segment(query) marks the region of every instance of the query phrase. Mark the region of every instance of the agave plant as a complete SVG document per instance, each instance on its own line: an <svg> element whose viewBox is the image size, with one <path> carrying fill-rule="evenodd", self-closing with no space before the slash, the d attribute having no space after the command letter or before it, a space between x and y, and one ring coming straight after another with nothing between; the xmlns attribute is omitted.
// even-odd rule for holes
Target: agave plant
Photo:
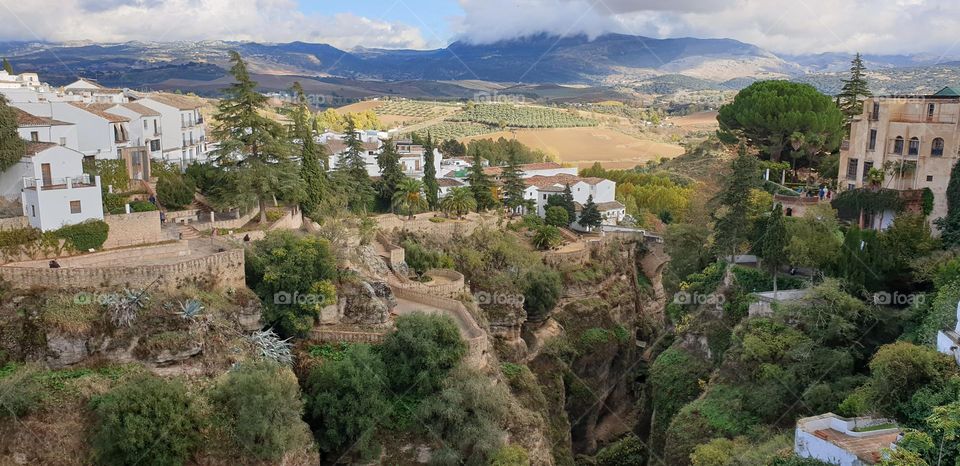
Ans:
<svg viewBox="0 0 960 466"><path fill-rule="evenodd" d="M182 319L189 320L193 320L203 312L205 308L202 302L196 299L190 299L184 302L180 302L180 307L181 311L177 313Z"/></svg>
<svg viewBox="0 0 960 466"><path fill-rule="evenodd" d="M104 297L103 301L107 308L112 324L116 327L131 327L136 318L139 311L147 306L150 298L148 294L145 290L134 291L129 289L125 289L121 292L108 294Z"/></svg>
<svg viewBox="0 0 960 466"><path fill-rule="evenodd" d="M281 364L288 365L292 364L293 359L292 354L292 345L288 339L282 339L271 329L256 331L248 338L258 349L264 358L273 360Z"/></svg>

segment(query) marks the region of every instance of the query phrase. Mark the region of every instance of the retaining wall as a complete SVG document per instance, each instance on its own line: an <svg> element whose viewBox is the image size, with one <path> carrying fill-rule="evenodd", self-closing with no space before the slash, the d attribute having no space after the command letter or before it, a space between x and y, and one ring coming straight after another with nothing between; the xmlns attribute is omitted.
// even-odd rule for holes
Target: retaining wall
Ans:
<svg viewBox="0 0 960 466"><path fill-rule="evenodd" d="M0 231L5 230L17 229L21 228L25 228L29 227L29 222L27 216L17 216L19 217L0 218Z"/></svg>
<svg viewBox="0 0 960 466"><path fill-rule="evenodd" d="M321 343L338 343L342 342L357 343L378 344L382 342L386 335L386 332L354 332L348 331L326 330L319 328L315 328L311 333L311 339Z"/></svg>
<svg viewBox="0 0 960 466"><path fill-rule="evenodd" d="M486 334L466 308L460 301L433 295L409 289L402 286L392 286L394 294L397 298L403 299L446 311L458 324L468 345L468 354L466 358L467 362L475 367L481 368L486 367L489 345Z"/></svg>
<svg viewBox="0 0 960 466"><path fill-rule="evenodd" d="M382 245L386 252L387 256L388 264L393 271L398 270L399 265L405 263L405 250L401 247L392 243L381 231L376 236L376 240Z"/></svg>
<svg viewBox="0 0 960 466"><path fill-rule="evenodd" d="M238 229L250 222L255 217L259 216L260 211L258 207L253 207L247 214L243 215L236 219L225 220L209 222L199 222L192 225L193 227L202 232L210 231L214 229L220 229L233 230Z"/></svg>
<svg viewBox="0 0 960 466"><path fill-rule="evenodd" d="M108 237L102 248L107 249L160 242L164 239L161 230L160 211L151 211L126 214L104 216L104 220L109 226Z"/></svg>
<svg viewBox="0 0 960 466"><path fill-rule="evenodd" d="M464 276L460 273L450 269L431 269L426 272L426 276L438 277L446 279L441 283L436 280L424 283L415 281L404 281L401 286L405 288L429 294L433 294L449 298L455 298L463 294L466 289Z"/></svg>

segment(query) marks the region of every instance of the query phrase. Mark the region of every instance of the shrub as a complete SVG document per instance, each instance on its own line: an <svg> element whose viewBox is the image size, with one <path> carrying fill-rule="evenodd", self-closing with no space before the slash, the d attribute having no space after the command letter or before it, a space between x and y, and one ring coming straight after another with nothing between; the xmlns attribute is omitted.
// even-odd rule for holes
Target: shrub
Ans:
<svg viewBox="0 0 960 466"><path fill-rule="evenodd" d="M641 465L646 463L646 454L643 442L635 434L628 434L627 436L605 447L595 456L596 466L622 466Z"/></svg>
<svg viewBox="0 0 960 466"><path fill-rule="evenodd" d="M569 214L565 208L557 206L547 208L544 221L547 225L551 225L557 227L567 227L570 223Z"/></svg>
<svg viewBox="0 0 960 466"><path fill-rule="evenodd" d="M114 193L110 193L104 190L102 193L103 206L103 210L107 213L116 215L125 213L125 202L126 198L124 196Z"/></svg>
<svg viewBox="0 0 960 466"><path fill-rule="evenodd" d="M53 232L55 237L66 240L67 247L80 251L86 251L92 249L100 249L108 238L109 226L106 222L99 220L90 220L80 223L63 227Z"/></svg>
<svg viewBox="0 0 960 466"><path fill-rule="evenodd" d="M535 322L542 321L548 318L551 312L556 305L563 292L560 274L548 268L544 267L529 271L526 276L526 287L524 291L524 300L523 304L528 316L528 320Z"/></svg>
<svg viewBox="0 0 960 466"><path fill-rule="evenodd" d="M39 240L41 236L41 230L30 227L24 228L17 228L5 230L0 230L0 252L7 255L12 255L18 253L22 247L26 246Z"/></svg>
<svg viewBox="0 0 960 466"><path fill-rule="evenodd" d="M105 187L112 186L115 192L122 192L128 190L129 180L129 174L124 160L96 160L94 161L84 161L84 171L95 176L100 176L101 180L101 186Z"/></svg>
<svg viewBox="0 0 960 466"><path fill-rule="evenodd" d="M97 463L106 464L178 465L184 464L196 447L199 439L200 420L193 400L179 381L168 381L150 376L142 376L117 387L105 395L93 398L91 402L97 418L91 442Z"/></svg>
<svg viewBox="0 0 960 466"><path fill-rule="evenodd" d="M299 395L299 388L296 378L291 371L271 363L244 364L230 372L224 381L213 389L210 398L222 428L237 448L263 461L279 461L286 452L298 447L297 442L303 440L302 418L303 404Z"/></svg>
<svg viewBox="0 0 960 466"><path fill-rule="evenodd" d="M329 360L314 368L308 376L304 388L306 403L305 419L311 427L320 450L330 455L351 453L366 459L377 457L380 446L376 443L375 434L378 426L390 413L390 404L387 400L388 387L384 362L366 345L349 345L342 358Z"/></svg>
<svg viewBox="0 0 960 466"><path fill-rule="evenodd" d="M282 209L268 209L266 213L266 217L268 222L272 223L277 221L281 219L287 213Z"/></svg>
<svg viewBox="0 0 960 466"><path fill-rule="evenodd" d="M434 268L453 268L454 264L452 258L440 251L432 250L426 248L415 242L406 240L401 244L405 251L405 260L409 267L419 276Z"/></svg>
<svg viewBox="0 0 960 466"><path fill-rule="evenodd" d="M36 376L39 371L31 366L24 367L13 363L8 363L0 368L0 419L7 417L19 417L27 414L37 406L40 401L40 388Z"/></svg>
<svg viewBox="0 0 960 466"><path fill-rule="evenodd" d="M390 382L397 393L404 393L411 391L414 395L426 396L439 389L448 372L460 363L466 353L467 348L460 335L458 327L450 317L417 312L397 319L395 331L387 336L381 348L383 353L389 355L391 363L386 367Z"/></svg>
<svg viewBox="0 0 960 466"><path fill-rule="evenodd" d="M190 180L178 175L165 175L160 177L157 186L157 195L159 202L168 208L176 210L181 209L189 205L193 202L194 198L195 187Z"/></svg>
<svg viewBox="0 0 960 466"><path fill-rule="evenodd" d="M517 445L507 445L500 449L493 458L489 466L529 466L530 464L529 455L525 449Z"/></svg>
<svg viewBox="0 0 960 466"><path fill-rule="evenodd" d="M147 212L154 211L158 210L156 206L152 203L147 201L138 200L130 203L131 212Z"/></svg>
<svg viewBox="0 0 960 466"><path fill-rule="evenodd" d="M536 228L532 242L538 249L545 250L553 249L563 243L563 237L560 231L557 227L550 225L545 225L540 227Z"/></svg>

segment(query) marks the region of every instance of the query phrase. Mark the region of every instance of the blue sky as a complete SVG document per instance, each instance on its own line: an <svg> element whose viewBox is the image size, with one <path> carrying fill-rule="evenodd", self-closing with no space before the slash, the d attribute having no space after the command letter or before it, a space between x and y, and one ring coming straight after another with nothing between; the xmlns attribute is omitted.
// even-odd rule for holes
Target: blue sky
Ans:
<svg viewBox="0 0 960 466"><path fill-rule="evenodd" d="M828 52L890 54L923 52L937 56L960 56L960 1L954 0L0 0L0 40L93 41L97 42L199 40L242 40L264 42L299 41L330 44L345 49L364 47L423 49L441 47L456 39L484 43L539 34L594 36L614 32L661 38L677 37L730 38L756 45L776 53L802 54Z"/></svg>

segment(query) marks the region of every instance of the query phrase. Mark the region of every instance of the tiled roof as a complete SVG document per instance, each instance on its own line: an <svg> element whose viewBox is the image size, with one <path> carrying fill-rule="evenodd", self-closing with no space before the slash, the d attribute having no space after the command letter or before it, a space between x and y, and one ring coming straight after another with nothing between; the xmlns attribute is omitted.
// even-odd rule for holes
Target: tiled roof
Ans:
<svg viewBox="0 0 960 466"><path fill-rule="evenodd" d="M57 147L58 144L47 142L41 142L25 141L26 148L25 155L31 157L36 155L44 151L53 147Z"/></svg>
<svg viewBox="0 0 960 466"><path fill-rule="evenodd" d="M598 210L602 212L612 210L616 210L625 209L625 206L621 203L617 201L611 201L609 202L597 203Z"/></svg>
<svg viewBox="0 0 960 466"><path fill-rule="evenodd" d="M437 182L439 187L458 187L466 185L464 183L458 180L451 178L441 178L437 180Z"/></svg>
<svg viewBox="0 0 960 466"><path fill-rule="evenodd" d="M544 188L553 187L557 185L561 185L564 186L568 184L572 185L581 180L579 177L567 174L558 174L560 175L546 176L539 175L523 179L524 182L529 186L536 186L539 188Z"/></svg>
<svg viewBox="0 0 960 466"><path fill-rule="evenodd" d="M143 116L161 116L160 112L138 103L133 102L129 103L124 103L119 105Z"/></svg>
<svg viewBox="0 0 960 466"><path fill-rule="evenodd" d="M118 104L86 104L75 102L71 102L72 105L93 114L105 119L112 123L130 122L129 118L107 112L106 110L115 106Z"/></svg>
<svg viewBox="0 0 960 466"><path fill-rule="evenodd" d="M202 105L200 99L175 94L163 93L149 94L146 98L181 110L192 110L199 109Z"/></svg>
<svg viewBox="0 0 960 466"><path fill-rule="evenodd" d="M522 165L519 168L523 171L546 170L563 168L563 166L558 163L552 162L543 162L539 163L535 163ZM484 173L488 175L498 175L502 172L504 167L489 167L484 169Z"/></svg>
<svg viewBox="0 0 960 466"><path fill-rule="evenodd" d="M34 115L15 107L13 107L17 115L17 122L18 126L53 126L70 125L71 123L64 122L47 117L43 117Z"/></svg>
<svg viewBox="0 0 960 466"><path fill-rule="evenodd" d="M347 147L344 141L336 139L329 139L325 144L331 154L338 154L342 152L346 151ZM374 151L379 150L380 146L379 143L371 142L364 142L363 145L365 151Z"/></svg>

